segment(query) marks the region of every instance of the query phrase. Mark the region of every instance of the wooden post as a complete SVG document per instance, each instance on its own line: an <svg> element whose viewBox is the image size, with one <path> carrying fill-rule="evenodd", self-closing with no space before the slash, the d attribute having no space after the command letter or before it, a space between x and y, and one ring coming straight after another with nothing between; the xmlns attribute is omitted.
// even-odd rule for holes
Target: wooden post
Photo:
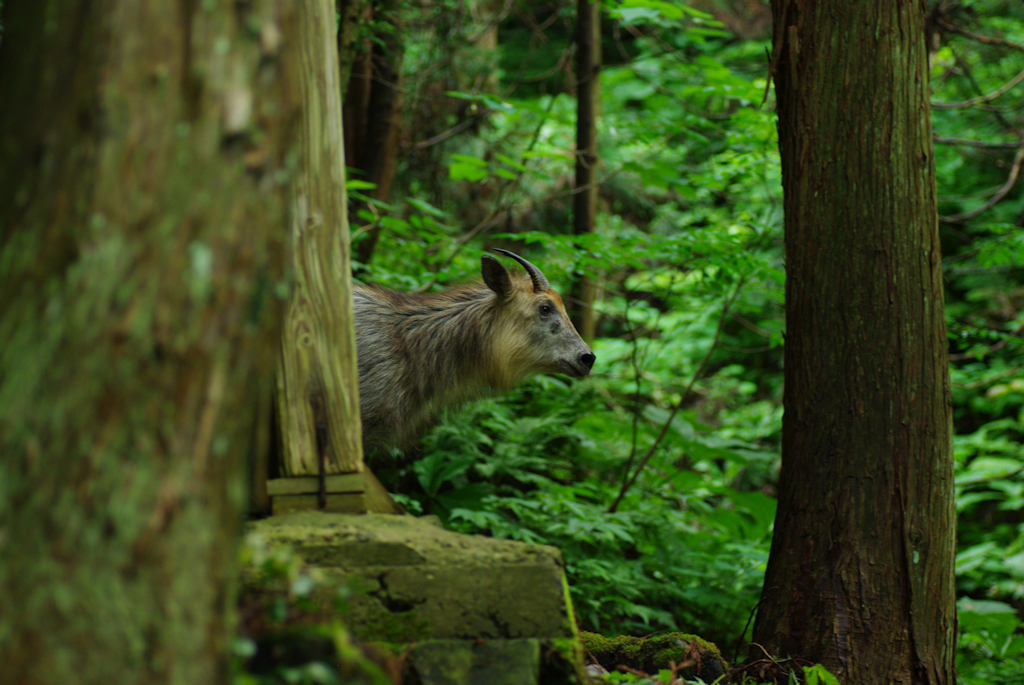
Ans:
<svg viewBox="0 0 1024 685"><path fill-rule="evenodd" d="M301 121L303 143L295 182L292 226L294 282L285 320L277 380L277 402L282 448L280 469L285 478L267 484L273 513L296 508L318 508L335 511L362 512L369 509L362 457L350 268L349 232L347 222L339 71L333 4L328 0L300 0L298 46L301 53L303 115ZM370 486L380 499L375 478L370 475Z"/></svg>

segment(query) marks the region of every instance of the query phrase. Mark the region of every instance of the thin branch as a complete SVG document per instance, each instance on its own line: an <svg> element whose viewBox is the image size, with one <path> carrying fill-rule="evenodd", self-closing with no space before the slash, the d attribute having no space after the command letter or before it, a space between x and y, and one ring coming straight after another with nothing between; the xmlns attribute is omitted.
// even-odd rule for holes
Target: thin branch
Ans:
<svg viewBox="0 0 1024 685"><path fill-rule="evenodd" d="M963 145L984 148L1015 148L1024 147L1024 142L1011 142L991 143L987 142L956 138L937 137L933 137L933 142L937 144L942 144Z"/></svg>
<svg viewBox="0 0 1024 685"><path fill-rule="evenodd" d="M697 380L701 377L718 345L730 308L744 285L744 278L738 281L735 289L726 301L720 315L712 343L679 399L673 406L657 437L640 462L632 475L623 484L617 496L608 509L608 513L614 513L625 496L663 441L677 413L688 399Z"/></svg>
<svg viewBox="0 0 1024 685"><path fill-rule="evenodd" d="M972 383L966 383L954 382L951 384L959 389L970 390L975 390L1001 381L1007 378L1014 378L1020 374L1022 367L1018 366L1014 366L992 377L983 379Z"/></svg>
<svg viewBox="0 0 1024 685"><path fill-rule="evenodd" d="M471 115L461 122L450 128L428 139L414 143L408 146L410 149L417 150L426 148L440 143L472 126L491 112L489 109L482 109Z"/></svg>
<svg viewBox="0 0 1024 685"><path fill-rule="evenodd" d="M1005 39L990 37L974 33L963 28L950 23L941 17L937 17L935 21L940 26L946 30L972 39L980 42L992 45L999 45L1024 52L1024 45L1012 42Z"/></svg>
<svg viewBox="0 0 1024 685"><path fill-rule="evenodd" d="M951 268L946 270L949 275L955 277L959 277L964 275L993 274L1012 272L1024 269L1024 265L1018 264L1007 264L995 266L966 268ZM972 250L972 256L977 255L981 250Z"/></svg>
<svg viewBox="0 0 1024 685"><path fill-rule="evenodd" d="M990 346L985 350L985 354L991 354L1003 348L1015 337L1021 336L1024 331L1023 325L996 343ZM959 361L976 358L976 353L959 353L949 355L950 361Z"/></svg>
<svg viewBox="0 0 1024 685"><path fill-rule="evenodd" d="M950 46L955 62L959 67L964 77L980 97L983 93L983 89L974 75L970 65L952 46ZM991 111L1005 130L1013 130L1016 128L1011 125L1003 114L999 109L987 104L980 104L976 107L983 111Z"/></svg>
<svg viewBox="0 0 1024 685"><path fill-rule="evenodd" d="M572 51L572 43L567 44L560 55L554 66L540 75L527 79L522 76L532 61L538 43L545 43L549 40L544 32L560 18L558 12L554 12L544 21L539 24L534 21L530 13L517 11L516 15L531 31L531 36L526 55L520 62L517 72L504 92L507 97L516 90L521 83L543 82L553 74L564 70L564 66Z"/></svg>
<svg viewBox="0 0 1024 685"><path fill-rule="evenodd" d="M769 331L756 325L741 315L733 313L732 318L748 329L760 336L766 338L771 339L772 335Z"/></svg>
<svg viewBox="0 0 1024 685"><path fill-rule="evenodd" d="M507 199L515 188L519 186L524 173L521 169L513 179L499 187L498 197L496 201L497 208L492 211L480 222L456 241L456 246L430 280L414 292L422 292L428 290L437 281L437 273L447 268L467 243L481 233L485 233L495 226L500 219L501 215L512 210L516 203ZM541 131L550 117L556 98L552 97L549 102L545 114L535 128L532 139L524 151L520 162L525 165L527 159L526 155L533 150L539 139Z"/></svg>
<svg viewBox="0 0 1024 685"><path fill-rule="evenodd" d="M1023 71L998 89L986 95L983 95L966 101L942 103L932 102L931 107L938 109L948 109L967 108L988 102L997 98L1005 93L1023 80L1024 80L1024 71Z"/></svg>
<svg viewBox="0 0 1024 685"><path fill-rule="evenodd" d="M642 377L640 347L639 339L634 334L635 330L629 317L630 298L627 291L624 298L625 305L624 312L624 318L629 328L627 332L633 339L630 357L630 363L633 373L636 390L631 427L631 442L630 453L625 470L628 474L631 469L636 456L639 439L639 426L641 410L641 385Z"/></svg>
<svg viewBox="0 0 1024 685"><path fill-rule="evenodd" d="M973 210L956 215L950 216L939 216L940 220L948 222L959 222L976 216L989 209L1005 197L1014 186L1020 171L1021 165L1024 160L1024 147L1019 147L1012 164L1009 176L1003 186L994 194L992 198L981 206Z"/></svg>
<svg viewBox="0 0 1024 685"><path fill-rule="evenodd" d="M641 350L639 336L635 336L637 329L632 326L632 322L629 317L630 298L624 282L624 288L621 294L624 299L625 305L623 316L624 325L628 326L626 333L632 340L630 359L636 389L634 407L632 414L631 437L631 443L629 456L623 469L623 473L629 473L632 469L636 457L639 437L639 426L641 415L641 390L642 372L641 365L653 341L648 340L648 350ZM660 323L663 314L660 310L653 325L657 327ZM674 280L669 285L670 289L674 284Z"/></svg>
<svg viewBox="0 0 1024 685"><path fill-rule="evenodd" d="M743 645L741 644L745 638L748 629L753 621L757 611L760 607L762 600L759 600L750 611L747 621L733 648L733 656L732 660L735 664L738 660L739 652ZM754 643L746 643L748 647Z"/></svg>
<svg viewBox="0 0 1024 685"><path fill-rule="evenodd" d="M730 117L731 113L716 114L699 110L694 107L671 91L645 76L638 65L644 61L664 57L675 61L682 65L686 63L679 58L680 48L668 46L656 36L644 34L636 27L631 25L624 28L635 38L647 37L653 40L661 47L662 51L643 56L628 59L621 64L603 64L598 68L602 71L615 68L626 67L632 70L635 75L660 93L673 100L680 106L691 113L709 120L724 120ZM662 73L663 69L655 69L653 73Z"/></svg>

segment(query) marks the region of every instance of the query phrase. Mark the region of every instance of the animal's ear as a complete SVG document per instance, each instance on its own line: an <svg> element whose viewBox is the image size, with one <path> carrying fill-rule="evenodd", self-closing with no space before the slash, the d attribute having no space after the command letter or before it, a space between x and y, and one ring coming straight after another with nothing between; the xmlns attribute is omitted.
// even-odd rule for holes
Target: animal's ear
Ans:
<svg viewBox="0 0 1024 685"><path fill-rule="evenodd" d="M489 288L497 294L500 300L505 301L511 298L513 290L510 275L503 265L496 259L486 254L481 257L482 274L484 281Z"/></svg>

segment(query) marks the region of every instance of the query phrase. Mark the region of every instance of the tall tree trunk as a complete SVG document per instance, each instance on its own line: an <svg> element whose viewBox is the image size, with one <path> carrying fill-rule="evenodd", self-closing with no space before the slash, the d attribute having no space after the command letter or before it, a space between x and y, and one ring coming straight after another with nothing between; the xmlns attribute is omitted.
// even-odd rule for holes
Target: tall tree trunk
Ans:
<svg viewBox="0 0 1024 685"><path fill-rule="evenodd" d="M225 653L230 642L236 548L243 503L243 465L253 446L258 398L271 382L280 321L276 291L282 279L288 206L284 184L297 107L292 4L277 0L203 3L64 0L6 2L0 64L0 302L0 592L0 683L222 683L228 680Z"/></svg>
<svg viewBox="0 0 1024 685"><path fill-rule="evenodd" d="M351 264L346 202L341 107L340 75L333 8L331 0L300 0L301 16L298 33L302 56L303 144L295 191L295 209L292 222L296 278L288 308L281 350L281 366L278 378L278 407L284 451L283 470L286 475L356 472L362 468L358 389L351 289Z"/></svg>
<svg viewBox="0 0 1024 685"><path fill-rule="evenodd" d="M364 18L368 19L367 12L370 0L335 0L335 10L338 16L337 37L337 50L339 57L339 78L342 89L341 94L342 100L345 100L348 85L359 46L358 34Z"/></svg>
<svg viewBox="0 0 1024 685"><path fill-rule="evenodd" d="M771 653L824 663L843 683L952 683L955 636L954 552L955 540L950 398L931 135L927 60L921 4L912 0L842 1L838 2L773 0L775 34L773 62L777 93L785 202L787 320L782 470L774 538L753 639Z"/></svg>
<svg viewBox="0 0 1024 685"><path fill-rule="evenodd" d="M599 104L599 70L601 61L600 38L600 2L593 0L577 0L576 56L577 110L575 188L573 207L573 230L576 235L584 235L595 231L598 187L597 182L597 120ZM574 287L573 320L583 339L592 340L595 334L596 317L594 307L596 296L596 283L590 275L580 274Z"/></svg>
<svg viewBox="0 0 1024 685"><path fill-rule="evenodd" d="M356 56L345 98L345 126L349 165L361 172L359 179L375 184L375 188L367 192L373 199L386 202L389 198L397 165L399 131L401 126L403 38L399 4L393 0L378 0L371 9L375 19L388 27L378 31L373 40L365 41L364 50ZM380 236L381 226L377 223L357 245L357 260L362 263L370 262Z"/></svg>

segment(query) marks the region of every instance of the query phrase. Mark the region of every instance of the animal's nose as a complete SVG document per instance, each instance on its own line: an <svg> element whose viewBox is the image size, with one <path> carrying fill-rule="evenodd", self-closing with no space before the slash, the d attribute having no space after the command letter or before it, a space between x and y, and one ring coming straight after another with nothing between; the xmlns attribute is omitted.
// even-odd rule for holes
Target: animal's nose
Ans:
<svg viewBox="0 0 1024 685"><path fill-rule="evenodd" d="M596 359L596 357L593 353L589 351L580 355L579 360L580 364L589 370L591 369Z"/></svg>

